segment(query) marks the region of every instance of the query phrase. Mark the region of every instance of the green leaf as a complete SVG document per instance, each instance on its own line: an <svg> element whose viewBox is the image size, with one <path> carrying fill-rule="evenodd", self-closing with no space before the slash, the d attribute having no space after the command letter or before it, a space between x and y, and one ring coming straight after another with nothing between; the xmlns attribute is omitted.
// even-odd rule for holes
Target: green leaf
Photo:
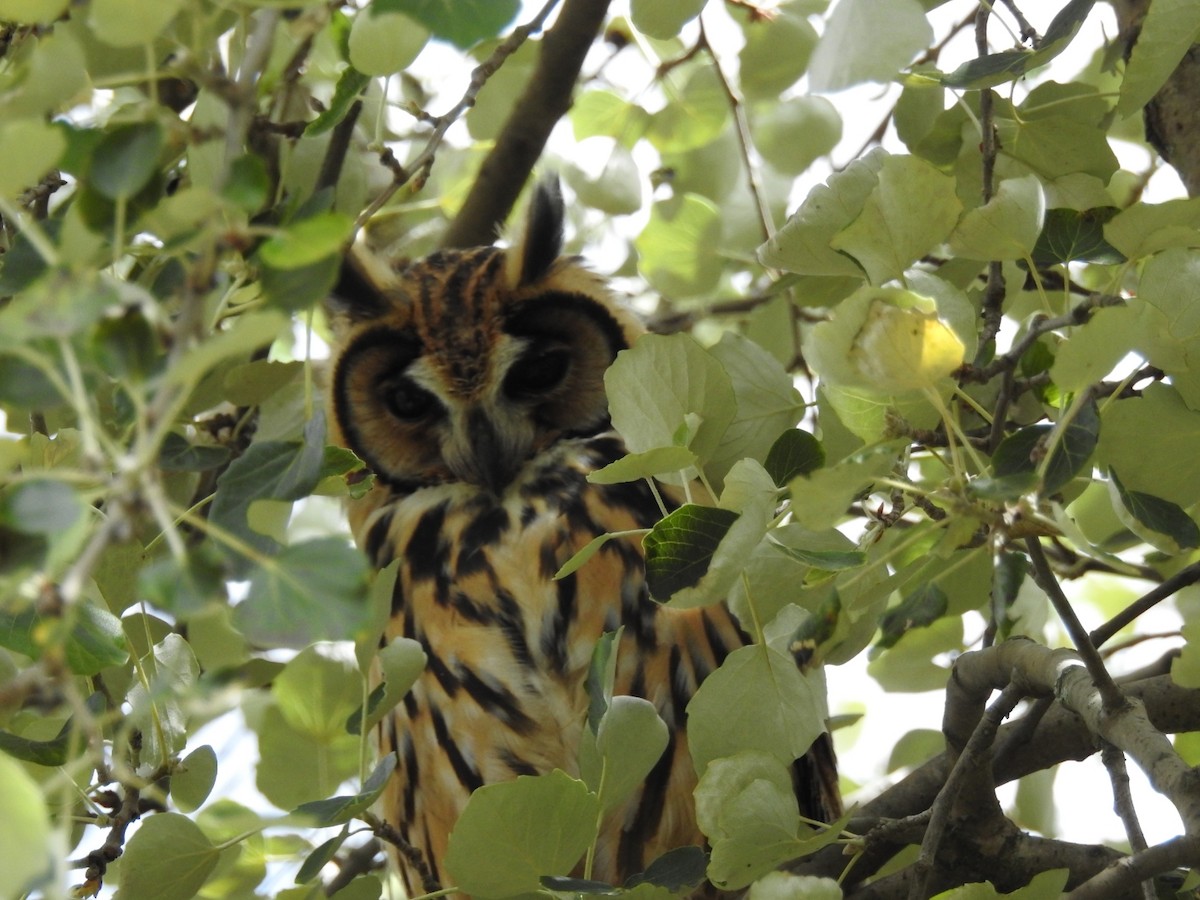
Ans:
<svg viewBox="0 0 1200 900"><path fill-rule="evenodd" d="M127 720L142 731L147 758L166 759L184 748L188 735L188 711L184 702L194 689L199 673L199 665L189 644L179 634L169 633L141 657L141 669L147 673L149 683L136 682L129 691L127 699L131 707Z"/></svg>
<svg viewBox="0 0 1200 900"><path fill-rule="evenodd" d="M22 896L53 873L53 862L51 858L52 834L49 813L40 788L18 763L4 755L0 755L0 784L4 784L4 790L0 792L0 895L8 897Z"/></svg>
<svg viewBox="0 0 1200 900"><path fill-rule="evenodd" d="M889 156L886 151L877 148L830 177L825 185L819 185L811 190L805 200L773 237L758 249L758 258L763 265L806 275L843 276L861 279L864 271L854 261L830 246L834 236L852 223L862 210L867 199L878 184L880 171Z"/></svg>
<svg viewBox="0 0 1200 900"><path fill-rule="evenodd" d="M172 384L190 386L198 382L204 375L229 358L245 355L270 344L281 332L288 322L284 314L274 311L251 313L239 317L233 327L211 337L185 353L181 359L170 368L167 374L167 381Z"/></svg>
<svg viewBox="0 0 1200 900"><path fill-rule="evenodd" d="M650 701L630 696L615 696L601 718L593 743L586 734L580 766L581 777L591 790L596 793L604 811L610 812L626 801L640 788L668 745L668 729Z"/></svg>
<svg viewBox="0 0 1200 900"><path fill-rule="evenodd" d="M185 813L193 812L205 802L214 786L218 768L217 755L210 745L202 745L183 758L172 774L170 785L171 798L181 811Z"/></svg>
<svg viewBox="0 0 1200 900"><path fill-rule="evenodd" d="M480 897L502 898L539 890L542 875L564 875L571 871L594 839L599 802L584 784L559 771L539 776L521 776L512 781L486 785L473 793L452 832L444 862L454 884L465 893Z"/></svg>
<svg viewBox="0 0 1200 900"><path fill-rule="evenodd" d="M304 134L308 137L315 137L330 131L345 118L351 106L370 82L370 77L351 65L343 71L336 84L333 96L327 108L306 126ZM372 8L381 6L377 1Z"/></svg>
<svg viewBox="0 0 1200 900"><path fill-rule="evenodd" d="M70 0L0 0L0 19L16 23L33 25L50 23L59 17L66 9L69 4Z"/></svg>
<svg viewBox="0 0 1200 900"><path fill-rule="evenodd" d="M895 461L897 451L885 445L859 453L831 467L819 469L791 480L789 486L792 502L792 513L797 523L814 532L823 531L844 519L851 503L878 478L889 473Z"/></svg>
<svg viewBox="0 0 1200 900"><path fill-rule="evenodd" d="M365 726L368 731L381 721L399 703L412 687L424 669L426 662L426 655L419 642L409 638L397 637L378 651L377 657L383 681L372 693L368 703L368 712ZM351 734L360 734L363 730L362 711L361 707L349 715L346 724L346 731Z"/></svg>
<svg viewBox="0 0 1200 900"><path fill-rule="evenodd" d="M729 377L736 401L736 412L722 436L720 444L706 472L715 480L722 480L734 463L743 458L764 459L780 434L796 425L805 408L803 399L794 386L792 377L774 357L752 341L730 331L725 333L719 342L708 351L722 365Z"/></svg>
<svg viewBox="0 0 1200 900"><path fill-rule="evenodd" d="M1193 450L1200 438L1200 413L1188 408L1176 390L1170 385L1157 384L1148 386L1141 396L1116 401L1106 405L1097 457L1101 465L1119 471L1126 489L1161 497L1188 509L1200 500L1200 462Z"/></svg>
<svg viewBox="0 0 1200 900"><path fill-rule="evenodd" d="M269 552L278 546L273 539L253 531L247 519L250 506L255 500L266 499L293 501L309 495L319 482L324 458L324 416L319 412L305 426L305 442L261 441L253 444L221 474L211 509L210 520L259 550Z"/></svg>
<svg viewBox="0 0 1200 900"><path fill-rule="evenodd" d="M220 852L197 825L185 816L177 813L166 812L147 817L125 847L122 859L120 887L116 896L120 900L190 900L200 889L216 867Z"/></svg>
<svg viewBox="0 0 1200 900"><path fill-rule="evenodd" d="M276 704L270 703L252 725L258 737L260 760L255 771L256 786L272 804L284 809L292 809L301 804L331 796L346 779L358 775L361 738L340 732L328 740L316 740L311 734L291 728Z"/></svg>
<svg viewBox="0 0 1200 900"><path fill-rule="evenodd" d="M68 761L75 727L74 716L68 718L54 738L46 740L37 740L0 730L0 750L17 759L43 766L52 767L62 766ZM94 714L103 711L103 695L95 694L88 699L88 706ZM76 741L77 745L82 745L83 741Z"/></svg>
<svg viewBox="0 0 1200 900"><path fill-rule="evenodd" d="M601 635L594 647L589 663L585 684L589 699L587 723L594 736L598 731L600 722L611 704L614 687L617 655L616 651L622 631L621 627L614 631L608 631Z"/></svg>
<svg viewBox="0 0 1200 900"><path fill-rule="evenodd" d="M935 583L924 583L904 597L900 604L889 609L881 619L879 625L881 633L877 646L885 649L894 646L904 634L914 628L927 627L945 614L948 607L948 597Z"/></svg>
<svg viewBox="0 0 1200 900"><path fill-rule="evenodd" d="M88 172L88 182L101 196L113 201L131 198L147 185L158 170L159 160L165 141L163 131L156 122L142 122L117 126L106 132L95 147Z"/></svg>
<svg viewBox="0 0 1200 900"><path fill-rule="evenodd" d="M389 12L402 13L422 24L435 36L448 41L461 49L467 49L481 40L498 35L514 18L520 8L520 0L374 0L376 15Z"/></svg>
<svg viewBox="0 0 1200 900"><path fill-rule="evenodd" d="M65 531L74 525L83 514L83 505L75 491L64 482L36 479L19 484L0 494L0 523L22 533L52 536Z"/></svg>
<svg viewBox="0 0 1200 900"><path fill-rule="evenodd" d="M783 553L800 563L822 571L832 572L861 567L866 561L866 554L860 551L847 551L816 549L809 549L772 540L771 544Z"/></svg>
<svg viewBox="0 0 1200 900"><path fill-rule="evenodd" d="M0 610L0 645L35 659L40 658L47 649L65 643L65 656L69 670L80 675L94 675L108 667L123 664L128 661L128 652L120 621L106 610L87 602L80 602L71 612L69 635L62 633L68 619L40 615L31 607L18 611Z"/></svg>
<svg viewBox="0 0 1200 900"><path fill-rule="evenodd" d="M248 597L235 608L234 624L252 641L278 647L302 647L314 641L351 639L367 622L366 592L368 568L364 556L340 538L332 537L308 541L285 549L274 558L263 559L251 572Z"/></svg>
<svg viewBox="0 0 1200 900"><path fill-rule="evenodd" d="M271 307L288 311L306 310L330 295L336 283L342 260L341 254L335 253L307 265L279 269L268 266L262 268L260 285L264 297Z"/></svg>
<svg viewBox="0 0 1200 900"><path fill-rule="evenodd" d="M357 817L374 803L382 793L397 764L396 753L388 753L380 761L364 783L361 791L355 794L336 797L302 804L293 811L292 816L299 817L302 822L311 823L312 827L329 827L343 824Z"/></svg>
<svg viewBox="0 0 1200 900"><path fill-rule="evenodd" d="M1094 4L1094 0L1071 0L1055 17L1047 29L1037 50L1009 50L970 60L951 73L941 77L942 83L950 87L974 89L981 89L1016 80L1031 69L1045 64L1062 52L1074 37Z"/></svg>
<svg viewBox="0 0 1200 900"><path fill-rule="evenodd" d="M668 851L650 863L644 872L636 874L627 879L625 886L629 889L641 884L658 886L677 894L701 884L705 878L708 856L699 846L687 846Z"/></svg>
<svg viewBox="0 0 1200 900"><path fill-rule="evenodd" d="M696 585L706 572L721 540L739 517L738 513L729 510L688 504L681 507L656 524L643 541L646 555L646 580L652 597L665 601L680 590Z"/></svg>
<svg viewBox="0 0 1200 900"><path fill-rule="evenodd" d="M1050 369L1052 382L1063 391L1074 393L1104 379L1130 351L1131 336L1137 334L1145 319L1140 310L1132 306L1097 308L1083 326L1072 330L1071 338L1061 343Z"/></svg>
<svg viewBox="0 0 1200 900"><path fill-rule="evenodd" d="M765 160L779 172L789 175L799 175L818 159L831 153L842 138L842 119L833 103L823 97L804 96L772 103L751 121L755 146Z"/></svg>
<svg viewBox="0 0 1200 900"><path fill-rule="evenodd" d="M806 71L819 35L801 11L785 4L776 9L774 16L757 18L752 17L742 26L746 41L739 55L739 85L748 98L773 102Z"/></svg>
<svg viewBox="0 0 1200 900"><path fill-rule="evenodd" d="M429 39L429 33L409 16L391 12L381 12L373 5L355 15L348 39L349 62L356 69L370 76L388 76L407 68L417 57Z"/></svg>
<svg viewBox="0 0 1200 900"><path fill-rule="evenodd" d="M720 136L729 120L729 104L720 79L709 65L690 69L683 90L674 92L671 102L653 116L647 136L660 153L676 153L695 149L710 143Z"/></svg>
<svg viewBox="0 0 1200 900"><path fill-rule="evenodd" d="M272 686L272 693L286 721L292 728L319 741L329 741L345 733L344 724L349 713L356 708L361 697L362 683L355 661L329 644L323 643L302 649L276 677Z"/></svg>
<svg viewBox="0 0 1200 900"><path fill-rule="evenodd" d="M137 0L92 0L87 21L97 37L105 43L114 47L132 47L151 44L161 35L178 12L183 8L185 0L156 0L151 5Z"/></svg>
<svg viewBox="0 0 1200 900"><path fill-rule="evenodd" d="M1116 109L1118 116L1128 116L1139 110L1151 100L1171 75L1200 36L1200 8L1188 0L1155 0L1139 23L1136 41L1133 45L1121 84L1120 95Z"/></svg>
<svg viewBox="0 0 1200 900"><path fill-rule="evenodd" d="M1118 252L1130 259L1140 259L1172 247L1195 247L1200 245L1200 198L1180 198L1159 204L1135 203L1120 212L1105 224L1103 229L1104 237Z"/></svg>
<svg viewBox="0 0 1200 900"><path fill-rule="evenodd" d="M1200 546L1200 527L1179 505L1154 495L1125 489L1117 476L1115 468L1108 470L1124 507L1137 522L1154 532L1167 536L1179 549L1194 549Z"/></svg>
<svg viewBox="0 0 1200 900"><path fill-rule="evenodd" d="M920 52L933 42L933 30L916 0L843 0L835 6L809 65L809 77L812 89L819 92L832 92L864 82L887 83Z"/></svg>
<svg viewBox="0 0 1200 900"><path fill-rule="evenodd" d="M801 672L791 657L768 647L748 646L736 650L702 683L688 706L688 735L692 757L698 771L702 773L713 760L748 750L757 750L771 755L788 765L804 753L825 729L824 699L808 676Z"/></svg>
<svg viewBox="0 0 1200 900"><path fill-rule="evenodd" d="M691 439L682 442L703 461L712 456L735 413L735 396L729 376L719 362L687 335L677 334L672 336L644 335L631 350L622 351L604 375L613 425L620 433L630 451L638 453L676 445L676 435L691 430ZM689 417L698 417L700 423L693 430L689 428ZM655 384L655 391L643 390L646 384Z"/></svg>
<svg viewBox="0 0 1200 900"><path fill-rule="evenodd" d="M0 192L7 196L14 196L37 184L43 176L57 165L67 147L67 142L58 129L43 122L30 119L19 119L4 122L0 129L0 159L4 159L4 165L0 169Z"/></svg>
<svg viewBox="0 0 1200 900"><path fill-rule="evenodd" d="M285 270L301 268L315 264L331 256L340 256L344 251L353 231L353 220L337 212L326 212L314 215L289 225L261 246L259 254L264 264L272 268Z"/></svg>
<svg viewBox="0 0 1200 900"><path fill-rule="evenodd" d="M707 0L680 0L670 3L664 3L659 0L630 0L630 16L632 24L645 35L661 40L667 40L676 36L685 24L697 16L705 4Z"/></svg>
<svg viewBox="0 0 1200 900"><path fill-rule="evenodd" d="M878 181L865 200L861 212L856 219L832 237L829 243L831 249L845 253L857 261L875 285L880 285L893 278L899 278L909 266L946 238L957 222L962 206L956 192L955 181L918 157L890 156L885 159L878 173Z"/></svg>
<svg viewBox="0 0 1200 900"><path fill-rule="evenodd" d="M1120 210L1116 207L1106 206L1079 211L1072 209L1047 209L1044 225L1033 250L1032 257L1037 266L1046 266L1075 261L1088 262L1106 265L1123 263L1126 257L1105 240L1104 227Z"/></svg>
<svg viewBox="0 0 1200 900"><path fill-rule="evenodd" d="M825 465L825 454L823 446L812 434L800 429L792 428L782 433L771 447L764 462L764 467L771 476L777 486L784 487L796 477L808 474Z"/></svg>
<svg viewBox="0 0 1200 900"><path fill-rule="evenodd" d="M164 471L170 472L193 471L205 471L220 467L230 459L231 453L228 447L190 444L182 435L172 432L166 436L160 449L157 465Z"/></svg>
<svg viewBox="0 0 1200 900"><path fill-rule="evenodd" d="M1102 122L1110 107L1095 87L1075 82L1064 84L1046 82L1035 88L1011 117L997 116L997 129L1004 153L1023 163L1048 180L1079 173L1092 175L1107 182L1120 165L1107 139Z"/></svg>
<svg viewBox="0 0 1200 900"><path fill-rule="evenodd" d="M685 194L653 204L649 222L634 242L638 251L640 272L654 289L673 299L702 295L714 288L723 269L722 259L711 250L719 239L721 228L720 214L709 200L694 194Z"/></svg>
<svg viewBox="0 0 1200 900"><path fill-rule="evenodd" d="M589 474L586 479L593 484L611 484L628 482L651 477L678 473L696 465L698 461L695 453L685 447L671 446L655 448L641 453L631 453Z"/></svg>
<svg viewBox="0 0 1200 900"><path fill-rule="evenodd" d="M1051 458L1044 470L1042 493L1053 494L1065 486L1081 471L1089 460L1098 443L1100 431L1100 416L1094 401L1089 401L1067 426L1054 448ZM1040 424L1026 427L1007 437L1000 445L993 456L993 469L996 476L1001 477L1038 471L1045 442L1053 430L1053 426Z"/></svg>
<svg viewBox="0 0 1200 900"><path fill-rule="evenodd" d="M984 206L970 210L963 216L950 238L951 249L957 255L980 260L1012 260L1028 258L1039 239L1046 213L1044 191L1036 176L1029 175L1019 178L1012 178L1001 181L995 195Z"/></svg>
<svg viewBox="0 0 1200 900"><path fill-rule="evenodd" d="M297 872L294 881L298 885L307 884L317 878L324 867L332 861L343 844L349 836L349 831L344 829L334 837L322 843L307 856Z"/></svg>

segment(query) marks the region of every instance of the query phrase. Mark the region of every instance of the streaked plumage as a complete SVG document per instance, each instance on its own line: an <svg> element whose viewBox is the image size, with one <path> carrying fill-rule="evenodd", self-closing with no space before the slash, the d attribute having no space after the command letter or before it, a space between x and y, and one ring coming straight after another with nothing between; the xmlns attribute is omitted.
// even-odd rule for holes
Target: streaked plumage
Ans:
<svg viewBox="0 0 1200 900"><path fill-rule="evenodd" d="M618 657L617 691L653 701L670 730L670 743L639 795L605 824L592 877L619 883L669 849L704 842L696 828L692 794L696 778L687 749L684 708L701 680L747 639L725 607L686 611L660 607L648 598L639 541L613 540L575 574L555 582L556 569L598 534L652 526L662 513L647 484L592 485L585 476L625 454L620 439L610 430L602 372L641 333L637 322L612 300L603 281L569 258L560 257L562 209L556 188L542 187L535 196L524 237L514 251L487 248L436 253L371 286L350 291L334 303L338 343L330 394L335 435L372 467L378 483L349 513L354 537L377 568L401 559L388 638L403 635L421 641L430 662L410 694L383 728L383 749L398 751L399 767L385 797L384 814L416 852L401 862L408 888L416 894L450 882L441 865L449 832L472 790L482 784L560 768L574 775L588 704L584 683L594 646L601 633L625 626ZM820 819L835 813L832 758L824 741L797 767L802 811Z"/></svg>

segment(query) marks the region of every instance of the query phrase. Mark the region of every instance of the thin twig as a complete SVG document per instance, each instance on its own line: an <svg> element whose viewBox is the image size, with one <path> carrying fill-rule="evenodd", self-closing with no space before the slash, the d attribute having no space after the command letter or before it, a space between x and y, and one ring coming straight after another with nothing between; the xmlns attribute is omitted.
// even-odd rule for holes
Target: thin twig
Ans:
<svg viewBox="0 0 1200 900"><path fill-rule="evenodd" d="M1147 849L1147 843L1138 819L1130 787L1130 780L1123 752L1105 740L1101 745L1101 758L1112 784L1114 796L1114 809L1122 822L1132 851L1136 853ZM1144 900L1155 900L1155 892L1152 878L1142 882L1141 891Z"/></svg>
<svg viewBox="0 0 1200 900"><path fill-rule="evenodd" d="M1092 631L1089 637L1094 646L1098 647L1104 644L1123 628L1134 621L1147 611L1185 587L1200 581L1200 563L1193 563L1156 586L1105 623Z"/></svg>
<svg viewBox="0 0 1200 900"><path fill-rule="evenodd" d="M457 103L446 113L433 119L434 127L423 149L409 165L393 170L393 181L357 217L355 230L360 229L404 185L415 178L418 190L428 176L446 132L476 101L481 90L500 67L533 34L541 30L546 19L560 0L547 0L539 12L527 23L515 29L504 41L500 43L488 58L473 70L468 87Z"/></svg>
<svg viewBox="0 0 1200 900"><path fill-rule="evenodd" d="M703 19L701 15L699 45L706 51L712 62L713 69L721 85L733 115L736 135L749 189L757 209L762 237L765 242L774 236L775 228L769 206L764 196L758 175L758 169L752 150L753 145L744 103L734 87L725 74L716 53L708 39Z"/></svg>
<svg viewBox="0 0 1200 900"><path fill-rule="evenodd" d="M1037 32L1024 16L1016 5L1014 0L1000 0L1007 7L1016 20L1020 29L1020 34L1021 40L1029 43L1032 48L1036 49L1040 43L1040 38Z"/></svg>
<svg viewBox="0 0 1200 900"><path fill-rule="evenodd" d="M1088 634L1084 629L1052 571L1038 538L1030 537L1024 541L1032 564L1034 580L1047 595L1070 637L1100 695L1106 712L1116 712L1128 703L1120 689L1113 680Z"/></svg>

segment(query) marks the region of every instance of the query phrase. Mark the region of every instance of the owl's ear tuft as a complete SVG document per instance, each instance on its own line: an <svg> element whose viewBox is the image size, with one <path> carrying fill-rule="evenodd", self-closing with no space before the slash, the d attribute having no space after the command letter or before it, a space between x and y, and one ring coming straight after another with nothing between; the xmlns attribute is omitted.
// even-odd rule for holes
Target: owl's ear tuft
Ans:
<svg viewBox="0 0 1200 900"><path fill-rule="evenodd" d="M544 276L561 253L563 242L564 209L560 184L556 176L550 176L542 179L536 186L526 214L526 220L520 244L515 249L515 255L519 262L519 271L513 280L516 285L532 284Z"/></svg>
<svg viewBox="0 0 1200 900"><path fill-rule="evenodd" d="M337 280L331 294L325 300L326 311L332 316L345 318L351 321L361 321L378 317L388 310L392 305L389 301L389 292L396 280L396 272L364 248L357 245L351 247L343 259Z"/></svg>

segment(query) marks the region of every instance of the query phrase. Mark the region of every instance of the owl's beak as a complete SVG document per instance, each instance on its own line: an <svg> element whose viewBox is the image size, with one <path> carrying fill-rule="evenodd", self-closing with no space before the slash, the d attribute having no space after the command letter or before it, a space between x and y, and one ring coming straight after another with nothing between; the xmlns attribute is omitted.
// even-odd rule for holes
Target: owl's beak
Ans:
<svg viewBox="0 0 1200 900"><path fill-rule="evenodd" d="M497 432L493 422L482 410L473 410L468 416L466 426L469 451L462 461L463 471L456 473L465 480L483 487L498 497L502 495L505 489L511 482L516 472L513 462L512 448L506 446Z"/></svg>

